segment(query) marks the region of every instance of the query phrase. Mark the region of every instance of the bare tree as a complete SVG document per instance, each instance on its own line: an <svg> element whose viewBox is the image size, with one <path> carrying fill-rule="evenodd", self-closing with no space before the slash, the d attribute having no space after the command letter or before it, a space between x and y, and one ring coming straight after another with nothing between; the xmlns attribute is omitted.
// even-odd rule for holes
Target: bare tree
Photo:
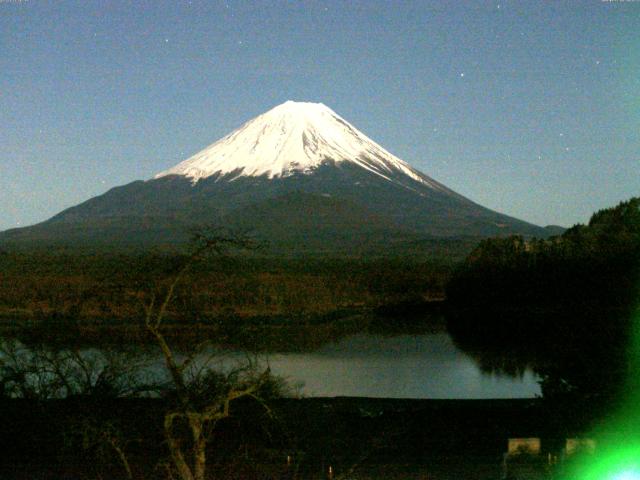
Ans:
<svg viewBox="0 0 640 480"><path fill-rule="evenodd" d="M43 345L25 345L16 340L5 339L0 341L0 397L37 400L66 399L84 397L84 402L111 400L124 397L136 397L157 390L156 386L146 383L141 375L145 357L135 352L90 349L82 350L74 346L69 346L63 349L49 348ZM127 479L133 479L133 474L125 449L133 441L125 439L119 422L108 420L100 414L95 414L89 409L81 409L65 419L61 435L63 452L93 452L93 466L117 463Z"/></svg>
<svg viewBox="0 0 640 480"><path fill-rule="evenodd" d="M75 346L69 346L63 349L49 348L42 345L25 345L14 339L0 340L0 395L13 398L48 399L59 399L77 396L108 398L139 396L157 388L144 382L140 375L146 360L142 354L119 350L100 349L82 350Z"/></svg>
<svg viewBox="0 0 640 480"><path fill-rule="evenodd" d="M207 448L211 434L219 421L229 417L232 402L243 397L250 397L262 403L259 393L260 389L270 381L271 375L268 368L260 372L254 363L231 372L222 378L202 368L195 379L189 379L188 371L200 349L191 352L185 358L179 359L168 343L162 331L162 327L168 307L173 298L176 287L190 268L208 254L221 255L229 248L253 249L257 246L252 240L244 236L222 234L211 229L195 232L193 253L188 257L177 271L163 296L159 300L155 293L145 305L145 325L159 346L175 393L175 407L164 414L164 433L171 459L173 469L168 469L167 473L171 478L173 470L181 480L205 480L207 457ZM185 438L185 430L190 438Z"/></svg>
<svg viewBox="0 0 640 480"><path fill-rule="evenodd" d="M170 409L164 412L163 430L170 457L164 470L168 477L183 480L205 480L207 464L207 447L218 422L230 416L233 402L241 398L252 398L267 408L263 400L264 392L281 390L268 368L261 370L257 361L247 358L245 363L227 372L210 370L211 356L203 361L204 343L186 355L174 353L163 331L163 324L176 289L191 267L209 255L221 256L230 248L254 249L257 245L246 236L230 235L209 229L195 232L192 254L181 258L165 290L155 290L143 303L145 309L144 324L160 349L169 379L169 387L164 389L155 382L147 382L141 376L150 359L135 352L103 349L82 349L72 346L61 349L50 349L43 346L26 346L17 341L0 341L0 396L19 398L46 399L77 397L89 397L97 399L144 396L164 391L172 401ZM127 455L128 445L142 440L128 438L121 422L84 414L68 426L72 449L76 450L78 444L84 445L84 450L94 452L108 461L115 459L125 477L129 479L134 477L134 468Z"/></svg>

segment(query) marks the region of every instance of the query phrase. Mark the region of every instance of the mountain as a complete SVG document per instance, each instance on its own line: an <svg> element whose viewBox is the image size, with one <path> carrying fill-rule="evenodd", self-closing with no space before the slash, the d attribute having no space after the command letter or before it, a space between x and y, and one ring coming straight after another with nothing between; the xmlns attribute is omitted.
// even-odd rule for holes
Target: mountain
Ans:
<svg viewBox="0 0 640 480"><path fill-rule="evenodd" d="M555 225L548 225L544 227L544 228L547 233L547 236L555 236L562 235L567 229L566 227Z"/></svg>
<svg viewBox="0 0 640 480"><path fill-rule="evenodd" d="M277 249L324 252L339 251L348 252L386 249L436 238L453 237L478 237L512 234L546 237L548 233L542 228L482 207L420 172L387 151L323 104L288 101L251 120L207 148L147 181L138 181L112 189L104 194L61 212L50 219L33 226L0 233L0 242L40 242L73 244L150 245L185 241L189 227L201 224L217 224L227 228L249 230L257 237L266 239Z"/></svg>

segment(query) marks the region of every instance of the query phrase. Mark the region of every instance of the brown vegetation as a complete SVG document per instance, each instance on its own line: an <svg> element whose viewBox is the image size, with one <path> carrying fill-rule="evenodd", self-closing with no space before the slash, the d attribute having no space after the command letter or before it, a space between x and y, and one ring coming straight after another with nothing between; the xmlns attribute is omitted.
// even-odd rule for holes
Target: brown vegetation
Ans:
<svg viewBox="0 0 640 480"><path fill-rule="evenodd" d="M235 258L216 264L206 261L184 275L165 314L167 327L189 324L211 329L230 319L236 324L259 318L261 324L276 323L285 318L297 324L303 324L318 318L335 316L342 317L392 304L415 303L442 298L445 284L449 276L450 266L428 262L394 261L361 262L349 261L295 262L250 260ZM185 258L181 255L160 255L126 256L109 254L68 256L63 254L26 252L0 255L0 325L5 329L16 325L16 320L23 323L64 322L90 331L97 326L106 327L139 325L144 314L139 298L165 290L172 280L173 267Z"/></svg>

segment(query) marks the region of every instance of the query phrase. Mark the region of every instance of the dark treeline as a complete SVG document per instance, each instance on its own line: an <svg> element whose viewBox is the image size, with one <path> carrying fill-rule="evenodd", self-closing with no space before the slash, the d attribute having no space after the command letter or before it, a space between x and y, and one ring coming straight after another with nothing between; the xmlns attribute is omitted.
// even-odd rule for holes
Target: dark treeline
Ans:
<svg viewBox="0 0 640 480"><path fill-rule="evenodd" d="M516 372L526 366L532 366L542 377L543 395L594 399L615 396L625 386L629 365L629 348L639 293L640 267L640 198L634 198L615 207L596 212L587 225L576 225L560 236L545 240L526 240L521 237L490 239L481 243L456 272L447 288L449 329L459 344L476 355L486 368Z"/></svg>

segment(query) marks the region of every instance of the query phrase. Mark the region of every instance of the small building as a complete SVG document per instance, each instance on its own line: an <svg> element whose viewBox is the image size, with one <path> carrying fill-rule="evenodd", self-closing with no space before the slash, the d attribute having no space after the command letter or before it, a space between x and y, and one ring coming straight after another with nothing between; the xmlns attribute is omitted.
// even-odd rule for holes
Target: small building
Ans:
<svg viewBox="0 0 640 480"><path fill-rule="evenodd" d="M591 454L595 453L596 448L596 444L595 440L587 438L570 438L566 440L565 451L565 455L569 456L580 453L584 453Z"/></svg>
<svg viewBox="0 0 640 480"><path fill-rule="evenodd" d="M503 473L502 478L506 480L512 479L525 480L546 480L548 472L548 466L546 460L541 454L541 439L537 437L530 437L526 438L508 438L507 452L503 455Z"/></svg>
<svg viewBox="0 0 640 480"><path fill-rule="evenodd" d="M512 438L508 439L508 446L507 455L527 454L534 455L539 455L541 451L541 442L540 438L534 437L529 438Z"/></svg>

